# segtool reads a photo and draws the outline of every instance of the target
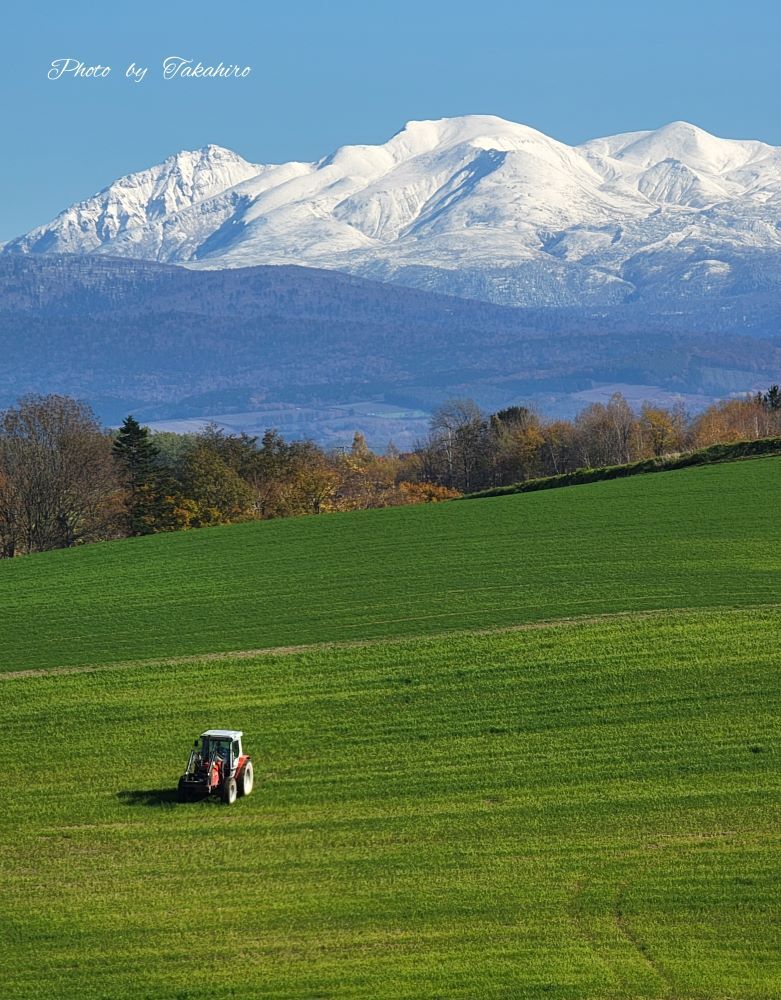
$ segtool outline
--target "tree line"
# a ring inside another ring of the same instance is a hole
[[[415,451],[421,479],[451,488],[463,493],[503,486],[529,479],[628,463],[695,450],[709,445],[781,435],[781,389],[775,384],[767,392],[716,403],[691,417],[682,404],[666,407],[646,402],[636,413],[621,393],[614,393],[606,403],[592,403],[580,411],[574,420],[546,419],[531,408],[517,405],[487,416],[472,400],[452,400],[433,414],[428,438]]]
[[[226,523],[448,500],[466,492],[506,485],[536,477],[624,463],[683,452],[713,444],[781,435],[781,389],[773,385],[767,392],[715,404],[691,418],[680,405],[667,408],[647,403],[636,414],[621,394],[583,408],[574,420],[546,419],[529,407],[517,406],[486,415],[472,400],[450,400],[433,413],[427,438],[405,454],[390,445],[383,455],[372,451],[358,432],[350,449],[324,449],[310,441],[287,441],[273,429],[258,438],[244,434],[229,434],[212,424],[197,434],[152,433],[130,415],[116,431],[104,429],[87,404],[64,396],[28,396],[0,414],[0,558],[112,539]]]

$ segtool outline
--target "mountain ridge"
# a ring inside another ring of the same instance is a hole
[[[344,145],[316,161],[257,165],[218,145],[178,153],[150,169],[122,177],[90,198],[71,206],[49,223],[7,243],[0,253],[71,253],[125,257],[213,269],[271,264],[291,264],[336,270],[440,292],[516,306],[595,306],[672,297],[710,298],[741,293],[754,281],[777,286],[781,275],[775,256],[781,248],[781,149],[755,140],[722,139],[686,122],[672,122],[658,129],[618,134],[569,146],[530,127],[485,114],[409,123],[382,145]]]

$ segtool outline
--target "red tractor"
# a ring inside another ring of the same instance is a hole
[[[206,731],[194,743],[187,766],[178,783],[178,797],[181,802],[218,793],[225,804],[232,804],[239,795],[247,796],[251,793],[253,785],[253,765],[250,757],[243,753],[241,740],[243,733],[239,731],[214,729]]]

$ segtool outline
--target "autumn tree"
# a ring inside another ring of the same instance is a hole
[[[283,503],[284,483],[289,476],[292,464],[290,447],[277,430],[269,429],[264,434],[259,448],[257,448],[250,467],[245,470],[243,477],[253,492],[253,507],[258,517],[265,518],[283,516]]]
[[[234,434],[229,433],[214,423],[208,423],[196,437],[194,443],[211,451],[220,457],[222,461],[242,478],[247,479],[255,467],[257,461],[258,451],[257,437],[249,435],[245,432]]]
[[[490,462],[490,435],[488,422],[479,407],[471,399],[454,399],[443,404],[432,416],[428,441],[420,449],[422,471],[425,479],[465,492],[476,489],[486,484]]]
[[[645,401],[642,406],[639,422],[639,432],[643,450],[646,455],[658,457],[683,450],[685,446],[686,423],[684,411],[681,406],[668,409]]]
[[[24,397],[17,406],[0,413],[0,538],[4,554],[26,553],[70,546],[117,535],[120,509],[120,486],[112,458],[111,439],[101,429],[89,406],[67,397],[50,395]]]
[[[329,499],[337,489],[339,477],[330,466],[323,451],[310,441],[287,442],[275,429],[269,429],[264,434],[251,459],[242,465],[242,477],[252,490],[254,509],[258,517],[271,518],[320,512],[328,507]]]
[[[494,484],[501,485],[531,478],[537,474],[539,469],[541,451],[545,442],[540,418],[537,413],[525,406],[513,406],[493,414],[490,419],[491,446]]]
[[[613,394],[607,404],[597,403],[591,404],[581,411],[575,422],[578,442],[580,466],[594,468],[627,463],[638,457],[639,449],[639,439],[636,419],[624,396],[618,392]]]
[[[182,495],[175,508],[183,511],[182,499],[192,501],[196,506],[191,512],[189,524],[195,526],[224,523],[245,519],[252,514],[253,495],[251,487],[217,452],[203,442],[198,442],[185,456],[179,477]]]
[[[397,452],[392,448],[384,455],[377,455],[368,446],[363,434],[356,431],[349,451],[337,451],[330,456],[331,464],[339,477],[339,482],[334,498],[334,508],[341,510],[379,508],[404,502],[397,484],[401,463]]]
[[[285,516],[321,514],[339,508],[334,502],[340,483],[340,477],[333,464],[319,448],[311,442],[296,442],[291,446],[287,474],[283,484],[280,499],[283,512]]]
[[[728,443],[743,440],[753,440],[774,435],[776,428],[776,420],[775,413],[755,397],[746,397],[742,399],[733,399],[714,404],[697,416],[693,422],[691,431],[695,447],[704,447],[718,443]]]
[[[462,496],[459,491],[432,483],[402,481],[398,484],[402,503],[407,504],[436,503],[458,498]]]
[[[574,470],[577,466],[577,445],[575,429],[570,421],[564,420],[553,420],[542,425],[541,430],[543,441],[540,451],[541,470],[544,475],[556,475]]]

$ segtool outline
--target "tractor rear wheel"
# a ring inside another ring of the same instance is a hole
[[[243,796],[247,796],[252,792],[254,778],[252,761],[247,761],[241,773],[239,780],[239,794]]]
[[[223,802],[230,805],[236,801],[237,795],[237,786],[235,778],[230,775],[223,784],[222,789],[222,798]]]

